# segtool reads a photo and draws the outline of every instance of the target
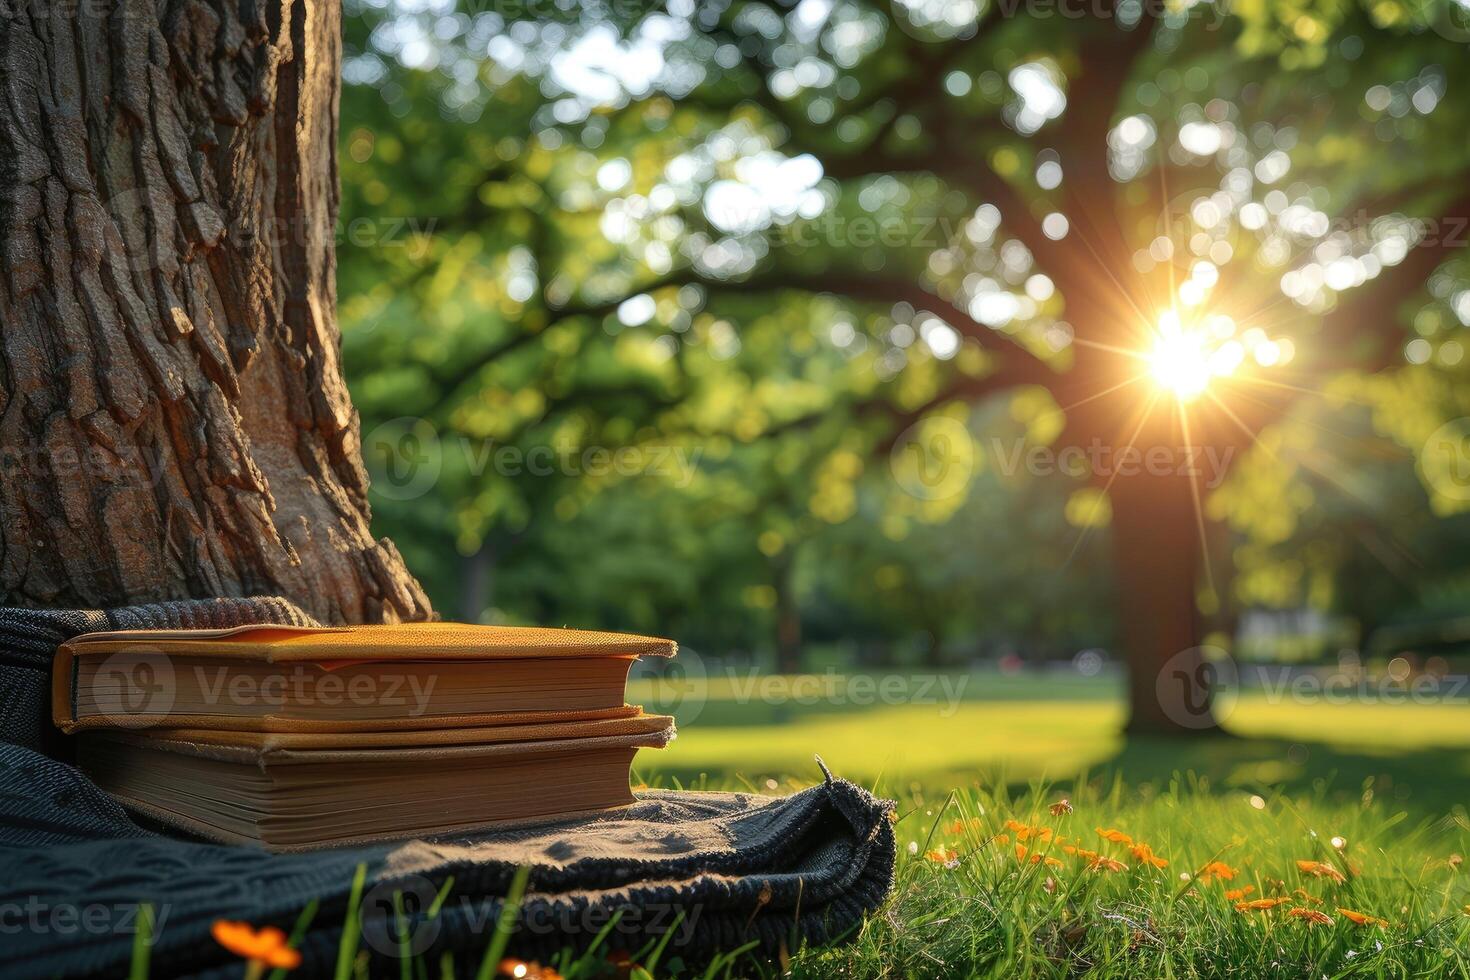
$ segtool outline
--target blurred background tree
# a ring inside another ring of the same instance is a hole
[[[1457,642],[1466,578],[1470,387],[1463,385],[1470,163],[1466,10],[1452,2],[1072,3],[808,0],[797,3],[357,3],[348,3],[341,157],[344,199],[339,278],[347,376],[362,414],[379,530],[391,534],[441,610],[469,619],[512,619],[664,632],[701,650],[795,671],[818,661],[956,664],[1007,654],[1035,662],[1106,646],[1130,663],[1131,728],[1181,731],[1179,695],[1159,674],[1198,669],[1201,645],[1240,646],[1259,610],[1321,611],[1330,623],[1307,652]]]

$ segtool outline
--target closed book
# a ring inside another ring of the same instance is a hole
[[[671,641],[637,635],[566,629],[437,623],[307,628],[257,626],[223,630],[121,631],[81,635],[60,647],[53,672],[53,721],[66,733],[95,729],[204,729],[252,732],[338,732],[488,727],[549,721],[593,721],[634,717],[638,710],[625,703],[624,691],[630,666],[640,656],[672,656],[678,647]]]
[[[420,836],[450,836],[504,821],[536,821],[631,804],[628,770],[638,747],[663,748],[675,735],[672,718],[638,713],[628,717],[587,721],[375,733],[273,733],[186,729],[89,731],[78,736],[78,764],[98,785],[132,809],[165,824],[218,842],[255,844],[282,851]]]

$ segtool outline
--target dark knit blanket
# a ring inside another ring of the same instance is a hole
[[[140,824],[63,759],[67,748],[49,725],[49,666],[57,644],[84,631],[130,628],[211,628],[262,622],[310,625],[311,619],[286,600],[271,598],[177,602],[105,611],[0,610],[0,934],[4,935],[6,976],[125,976],[141,905],[151,904],[157,924],[151,958],[153,976],[240,975],[240,961],[209,939],[211,922],[224,917],[289,929],[313,898],[320,904],[301,945],[303,964],[293,977],[327,976],[335,963],[356,867],[368,871],[359,910],[372,975],[397,975],[402,948],[435,964],[446,953],[455,958],[457,975],[474,975],[516,868],[530,866],[530,882],[509,950],[544,961],[564,947],[586,948],[617,914],[601,948],[633,950],[668,936],[667,953],[693,963],[752,942],[761,954],[850,936],[891,889],[895,854],[891,805],[830,774],[823,783],[785,798],[726,793],[644,792],[634,806],[600,816],[443,838],[281,855],[178,838]],[[436,916],[428,908],[451,875],[454,879]]]

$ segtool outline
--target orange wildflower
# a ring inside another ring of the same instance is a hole
[[[925,854],[925,859],[932,862],[949,866],[959,863],[959,853],[943,844],[941,844],[936,848],[928,850]]]
[[[1090,861],[1088,866],[1090,870],[1098,871],[1119,872],[1123,872],[1127,870],[1127,866],[1122,862],[1103,856],[1096,856]]]
[[[220,945],[235,954],[262,966],[290,970],[300,965],[301,957],[298,951],[289,947],[286,936],[279,928],[265,927],[257,931],[246,923],[219,919],[212,924],[211,934]]]
[[[1026,846],[1019,843],[1015,845],[1015,855],[1018,863],[1027,863],[1038,864],[1043,861],[1044,856],[1039,853],[1031,853]],[[1046,858],[1048,864],[1054,863],[1061,864],[1051,858]]]
[[[618,948],[609,952],[607,962],[613,969],[613,976],[618,980],[629,980],[634,969],[644,969],[633,959],[633,955],[628,949]]]
[[[974,830],[980,829],[983,825],[981,820],[977,817],[972,817],[967,820],[961,819],[957,819],[953,821],[946,827],[946,831],[951,834],[958,835],[965,833],[967,829]]]
[[[1337,912],[1355,924],[1361,926],[1370,926],[1375,925],[1381,928],[1388,926],[1387,920],[1375,917],[1371,915],[1341,907],[1337,907]]]
[[[1296,865],[1300,872],[1316,877],[1325,878],[1337,883],[1345,882],[1345,876],[1337,869],[1328,863],[1309,860],[1297,860]]]
[[[1003,846],[1010,843],[1010,839],[1009,835],[1003,833],[1001,834],[997,834],[993,839],[996,844]]]
[[[1049,808],[1051,815],[1058,816],[1073,813],[1073,807],[1068,799],[1064,798],[1057,802],[1052,804]]]
[[[1156,855],[1148,844],[1140,842],[1133,846],[1130,850],[1135,859],[1141,863],[1150,865],[1160,869],[1168,864],[1167,860]]]
[[[1077,856],[1089,861],[1093,861],[1099,858],[1098,852],[1070,845],[1066,845],[1062,847],[1064,853]]]
[[[1245,912],[1269,910],[1290,902],[1290,898],[1279,897],[1275,898],[1264,898],[1248,901],[1240,902],[1235,905],[1237,911]]]
[[[1116,829],[1110,829],[1096,828],[1096,832],[1106,840],[1115,843],[1131,846],[1134,842],[1130,836]]]
[[[1062,862],[1055,858],[1039,853],[1031,853],[1024,845],[1018,844],[1015,847],[1016,858],[1019,863],[1039,864],[1044,863],[1049,867],[1062,867]]]
[[[1228,901],[1238,901],[1242,900],[1255,891],[1254,885],[1247,885],[1242,888],[1229,890],[1225,891],[1224,896]]]
[[[1012,819],[1006,821],[1004,825],[1006,829],[1015,832],[1017,840],[1024,841],[1034,837],[1041,841],[1049,840],[1053,834],[1053,829],[1042,826],[1032,826]]]
[[[1239,871],[1220,861],[1210,861],[1199,873],[1198,880],[1202,882],[1208,882],[1215,879],[1226,881],[1233,880]]]
[[[1289,910],[1288,915],[1295,918],[1303,919],[1309,924],[1332,924],[1334,920],[1326,914],[1315,909],[1299,907]]]

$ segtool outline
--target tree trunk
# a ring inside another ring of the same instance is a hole
[[[782,559],[774,565],[773,584],[776,596],[776,668],[778,673],[785,674],[800,673],[802,668],[801,657],[802,638],[800,611],[792,583],[794,560]]]
[[[339,4],[301,0],[130,0],[69,4],[0,0],[0,247],[4,251],[0,349],[0,602],[40,606],[94,606],[188,597],[279,593],[327,622],[355,622],[427,617],[429,604],[390,541],[372,539],[357,419],[340,373],[335,304],[336,145],[340,50]]]
[[[1109,490],[1112,512],[1111,532],[1121,637],[1129,669],[1129,733],[1198,733],[1218,730],[1211,709],[1212,681],[1200,653],[1201,624],[1196,595],[1202,565],[1200,540],[1190,475],[1169,473],[1141,473],[1117,477]]]
[[[496,548],[492,541],[487,539],[473,554],[462,557],[462,580],[460,604],[460,618],[466,622],[479,622],[486,609],[494,604],[496,569]]]

